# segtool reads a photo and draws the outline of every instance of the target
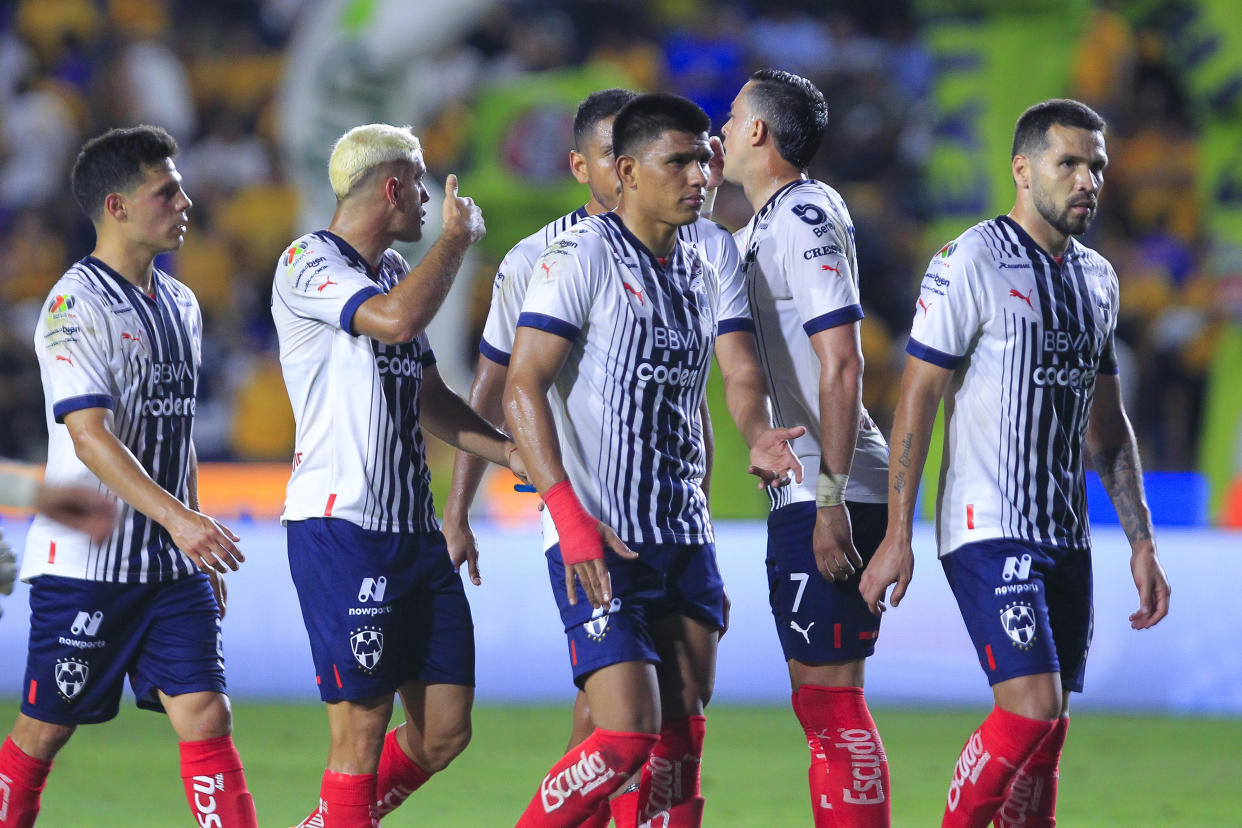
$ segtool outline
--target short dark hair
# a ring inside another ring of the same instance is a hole
[[[591,132],[598,123],[614,116],[627,104],[639,95],[635,92],[620,88],[611,88],[592,93],[579,104],[573,123],[573,131],[574,149],[580,151]]]
[[[828,106],[823,94],[813,83],[805,78],[786,71],[768,68],[755,71],[750,78],[752,84],[748,99],[757,115],[763,120],[772,134],[775,147],[782,159],[800,169],[806,169],[821,145],[828,122]]]
[[[109,193],[128,191],[138,184],[144,175],[145,169],[177,154],[179,148],[175,139],[160,126],[140,125],[135,127],[112,129],[86,142],[78,154],[71,173],[71,186],[74,197],[87,216],[94,221],[101,217],[104,201]]]
[[[647,143],[668,131],[686,132],[695,135],[708,132],[711,126],[710,119],[701,107],[687,98],[665,93],[649,93],[637,96],[620,110],[616,116],[613,127],[614,156],[629,155],[633,157]]]
[[[1051,126],[1060,125],[1093,131],[1104,132],[1106,125],[1105,120],[1089,106],[1076,100],[1068,99],[1050,99],[1029,107],[1018,119],[1015,129],[1011,157],[1039,152],[1048,146],[1047,133]]]

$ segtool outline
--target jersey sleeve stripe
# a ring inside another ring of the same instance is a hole
[[[507,367],[510,361],[510,354],[488,343],[485,338],[481,338],[479,348],[480,354],[495,363]]]
[[[739,317],[721,320],[718,322],[717,329],[718,335],[736,332],[740,332],[755,333],[755,327],[752,319]]]
[[[910,338],[906,350],[910,355],[949,370],[955,370],[961,363],[964,357],[951,355],[933,348]]]
[[[62,400],[54,404],[53,409],[55,420],[58,424],[63,424],[64,416],[75,411],[90,408],[106,408],[110,410],[115,410],[115,399],[109,394],[86,394]]]
[[[580,334],[580,328],[565,321],[540,313],[524,312],[519,315],[517,327],[530,327],[546,331],[570,340],[576,340]]]
[[[368,286],[361,289],[350,298],[342,308],[340,316],[340,328],[353,335],[352,321],[357,309],[369,298],[381,294],[381,290],[374,286]]]
[[[861,305],[855,304],[837,309],[812,319],[804,323],[803,327],[808,337],[822,331],[845,324],[860,320],[865,317]]]

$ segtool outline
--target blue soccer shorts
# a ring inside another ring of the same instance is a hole
[[[965,544],[944,557],[941,562],[990,685],[1018,677],[1052,672],[1060,673],[1063,689],[1081,693],[1084,683],[1086,659],[1091,640],[1093,619],[1091,555],[1087,550],[1067,549],[1010,539],[995,539]]]
[[[46,575],[34,579],[30,593],[31,627],[21,712],[40,721],[63,725],[94,724],[112,719],[118,712],[124,679],[128,674],[139,708],[163,711],[158,692],[171,696],[203,691],[226,693],[220,624],[216,603],[207,575],[200,573],[171,582],[150,584],[113,583]]]
[[[861,659],[873,655],[881,619],[870,612],[859,591],[862,569],[844,581],[827,581],[817,569],[812,542],[817,510],[815,502],[806,501],[792,504],[773,511],[768,518],[767,569],[770,605],[785,659],[808,664],[821,664]],[[847,502],[854,544],[866,565],[871,559],[883,538],[887,527],[887,504]]]
[[[661,664],[650,628],[657,622],[670,615],[683,615],[715,629],[724,629],[724,588],[717,564],[714,544],[666,544],[642,543],[629,545],[640,556],[635,560],[624,560],[605,548],[605,560],[611,579],[613,597],[609,608],[594,609],[576,581],[577,604],[570,606],[565,587],[565,572],[558,543],[545,552],[550,581],[567,637],[574,684],[580,687],[591,672],[612,664],[638,660]]]
[[[409,680],[470,686],[475,682],[475,655],[472,617],[459,574],[453,570],[443,535],[438,531],[422,533],[389,533],[363,529],[346,520],[326,518],[288,522],[287,529],[290,568],[310,642],[320,696],[325,702],[365,699],[390,694]]]

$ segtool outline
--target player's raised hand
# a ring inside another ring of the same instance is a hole
[[[791,479],[800,483],[803,478],[803,469],[801,463],[793,452],[788,441],[795,439],[805,433],[805,428],[801,426],[790,428],[774,428],[766,430],[758,437],[750,448],[750,465],[747,472],[759,478],[758,488],[777,488],[788,484]]]
[[[115,523],[116,511],[114,502],[95,489],[77,486],[53,486],[41,485],[37,491],[36,509],[58,523],[86,533],[95,541],[100,541],[112,531]]]
[[[482,210],[474,203],[472,198],[458,196],[458,180],[456,174],[448,174],[445,184],[445,195],[442,209],[443,231],[444,236],[464,239],[466,244],[472,244],[483,238],[486,232]]]
[[[1138,542],[1133,549],[1131,559],[1131,569],[1140,600],[1139,610],[1129,616],[1132,628],[1137,630],[1151,628],[1166,616],[1168,612],[1171,588],[1151,540]]]
[[[876,615],[881,614],[886,608],[883,602],[888,586],[895,585],[889,600],[892,606],[897,607],[903,599],[913,576],[914,560],[909,538],[898,538],[891,531],[885,537],[863,572],[860,582],[860,593],[871,612]]]
[[[827,581],[844,581],[863,568],[862,558],[854,546],[849,512],[844,505],[818,507],[813,534],[813,550],[819,572]]]
[[[708,164],[708,179],[706,189],[716,189],[724,183],[724,160],[725,156],[723,142],[719,136],[711,136],[709,140],[713,155]]]
[[[234,544],[241,539],[229,529],[210,517],[194,510],[185,509],[176,518],[165,524],[176,546],[189,556],[199,569],[205,571],[212,569],[222,573],[230,569],[236,571],[245,557]]]
[[[478,559],[479,553],[476,536],[466,520],[454,522],[446,520],[443,524],[442,530],[445,537],[450,558],[454,571],[459,571],[463,562],[467,564],[470,581],[476,586],[481,585],[481,578],[478,567]]]

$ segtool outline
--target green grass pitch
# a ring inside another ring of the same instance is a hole
[[[1058,824],[1070,828],[1210,828],[1242,825],[1242,720],[1083,713],[1073,718],[1062,775]],[[131,705],[114,722],[82,728],[58,760],[45,792],[40,828],[129,828],[193,826],[178,779],[175,737],[162,716],[134,710]],[[549,765],[562,753],[568,730],[568,710],[559,708],[482,706],[476,710],[473,744],[455,763],[385,821],[385,826],[434,826],[438,828],[512,826]],[[791,712],[783,708],[720,706],[710,709],[703,777],[708,828],[766,828],[811,825],[805,779],[807,749]],[[244,700],[235,706],[236,734],[263,828],[285,828],[304,816],[315,801],[327,743],[325,713],[316,705],[255,704]],[[961,745],[986,711],[921,711],[879,707],[875,712],[892,768],[894,826],[916,828],[938,825],[948,778]],[[17,705],[0,702],[0,721],[11,722]]]

